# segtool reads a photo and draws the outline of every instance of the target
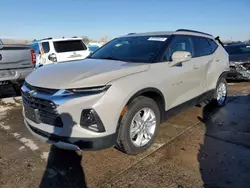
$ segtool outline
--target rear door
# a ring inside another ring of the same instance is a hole
[[[201,86],[202,78],[201,80],[202,74],[201,65],[199,59],[193,58],[194,54],[194,46],[191,37],[189,36],[176,35],[168,48],[165,56],[165,60],[171,61],[171,57],[174,52],[179,51],[187,51],[191,53],[192,57],[189,61],[181,63],[181,65],[172,67],[169,74],[165,84],[169,88],[166,88],[166,95],[168,99],[168,107],[171,108],[181,104],[195,98],[201,94]]]
[[[60,41],[54,41],[53,43],[57,58],[58,63],[59,62],[66,61],[77,60],[86,58],[89,54],[90,53],[88,49],[82,41],[83,40],[64,40]]]
[[[221,60],[217,58],[214,53],[216,50],[218,46],[216,42],[211,39],[203,37],[199,37],[195,36],[192,38],[194,45],[194,50],[195,48],[194,54],[194,58],[198,58],[199,60],[200,67],[202,72],[200,79],[202,80],[201,85],[201,93],[204,93],[209,90],[208,84],[211,80],[211,84],[213,80],[212,78],[218,76],[213,74],[217,71],[215,71],[213,70],[212,65],[215,63],[217,63]]]

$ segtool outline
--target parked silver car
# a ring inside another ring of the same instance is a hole
[[[161,121],[178,111],[205,101],[212,101],[218,106],[224,105],[227,97],[227,84],[224,77],[229,68],[228,54],[224,49],[210,34],[182,29],[175,32],[160,32],[132,34],[117,38],[105,45],[85,60],[42,67],[27,77],[25,84],[22,88],[22,92],[24,109],[23,113],[26,125],[33,135],[60,148],[77,150],[82,149],[102,149],[116,145],[118,149],[129,154],[135,154],[145,151],[154,141]]]

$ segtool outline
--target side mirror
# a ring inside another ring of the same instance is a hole
[[[169,64],[170,67],[172,67],[186,61],[190,60],[191,58],[192,57],[190,52],[184,51],[177,51],[175,52],[174,52],[172,56],[172,60]]]

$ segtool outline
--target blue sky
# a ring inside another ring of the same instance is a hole
[[[102,36],[108,35],[111,38],[132,32],[161,31],[175,30],[181,28],[195,29],[221,36],[222,39],[245,40],[250,38],[250,0],[157,0],[64,0],[43,0],[39,1],[31,0],[1,0],[0,11],[0,21],[1,27],[0,32],[0,36],[5,36],[14,37],[22,39],[29,39],[49,37],[76,36],[87,36],[93,39],[98,39]]]

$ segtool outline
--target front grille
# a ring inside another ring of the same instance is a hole
[[[27,118],[37,123],[43,123],[51,125],[58,127],[63,127],[63,123],[59,114],[56,108],[57,108],[56,104],[51,101],[46,99],[42,99],[34,96],[32,96],[27,92],[22,92],[23,102],[26,115]]]
[[[33,86],[29,84],[26,82],[24,84],[29,90],[33,90],[39,93],[43,94],[47,94],[51,95],[55,94],[58,90],[59,89],[52,89],[44,88]]]

